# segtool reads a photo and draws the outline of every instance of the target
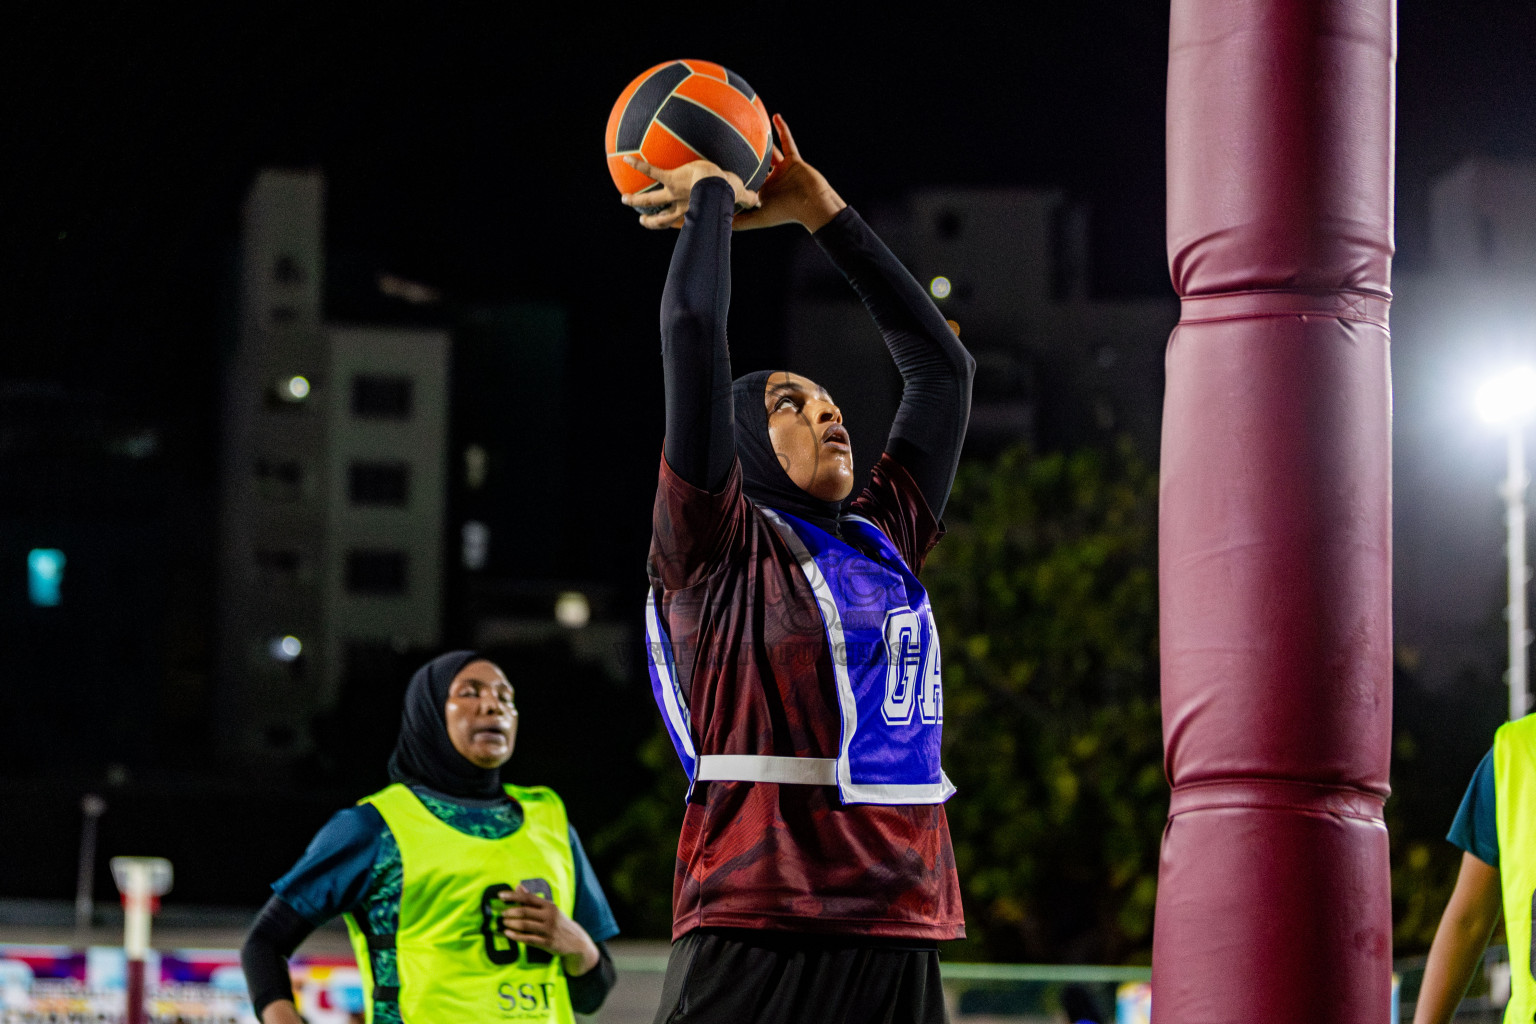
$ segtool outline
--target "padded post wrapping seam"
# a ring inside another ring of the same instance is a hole
[[[1271,316],[1307,316],[1346,319],[1387,328],[1390,297],[1368,293],[1347,291],[1329,292],[1273,290],[1254,291],[1185,297],[1181,301],[1180,324],[1188,324]]]
[[[1227,808],[1241,808],[1292,811],[1305,814],[1320,814],[1352,818],[1376,825],[1383,825],[1384,798],[1347,786],[1327,786],[1283,780],[1259,779],[1238,780],[1188,784],[1179,787],[1170,800],[1169,820],[1186,813]]]

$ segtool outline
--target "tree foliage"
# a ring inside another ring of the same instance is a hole
[[[974,954],[1004,960],[1118,962],[1148,956],[1159,844],[1167,809],[1167,787],[1163,771],[1156,649],[1156,478],[1126,445],[1115,449],[1041,455],[1015,447],[992,462],[963,465],[946,513],[950,531],[923,571],[944,643],[946,767],[960,791],[947,805]]]
[[[687,779],[674,752],[667,732],[658,720],[655,729],[637,750],[637,760],[651,778],[651,787],[630,802],[622,814],[593,838],[592,849],[595,865],[606,869],[602,882],[627,937],[670,937],[672,920],[671,896],[678,839],[684,817]]]

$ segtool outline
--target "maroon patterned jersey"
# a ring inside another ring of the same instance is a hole
[[[840,722],[828,642],[810,585],[777,532],[743,495],[738,464],[719,495],[700,490],[677,477],[663,459],[655,505],[649,570],[674,650],[677,680],[686,697],[697,754],[750,754],[834,758],[838,755]],[[954,859],[943,805],[841,805],[836,787],[700,780],[690,798],[679,843],[674,886],[674,939],[700,926],[793,930],[938,940],[964,936],[964,925]],[[915,573],[940,534],[932,513],[906,470],[886,453],[850,510],[879,525]]]

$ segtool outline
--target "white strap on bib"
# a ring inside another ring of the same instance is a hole
[[[765,782],[771,783],[837,786],[837,760],[832,758],[818,758],[764,755],[703,755],[697,759],[696,780]]]

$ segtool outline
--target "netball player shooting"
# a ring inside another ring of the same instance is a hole
[[[918,283],[801,153],[782,116],[773,118],[780,142],[760,191],[708,160],[663,170],[632,154],[623,160],[651,185],[624,195],[647,229],[680,228],[660,308],[666,427],[654,513],[647,618],[654,692],[690,784],[674,879],[674,942],[657,1021],[931,1022],[945,1020],[936,943],[965,934],[944,804],[954,790],[939,764],[942,694],[939,640],[918,571],[936,541],[967,424],[974,362]],[[835,398],[809,378],[783,370],[753,372],[732,381],[726,333],[732,230],[801,224],[847,279],[877,324],[903,380],[902,399],[882,454],[865,482],[854,479],[852,449],[862,435],[844,425]]]

